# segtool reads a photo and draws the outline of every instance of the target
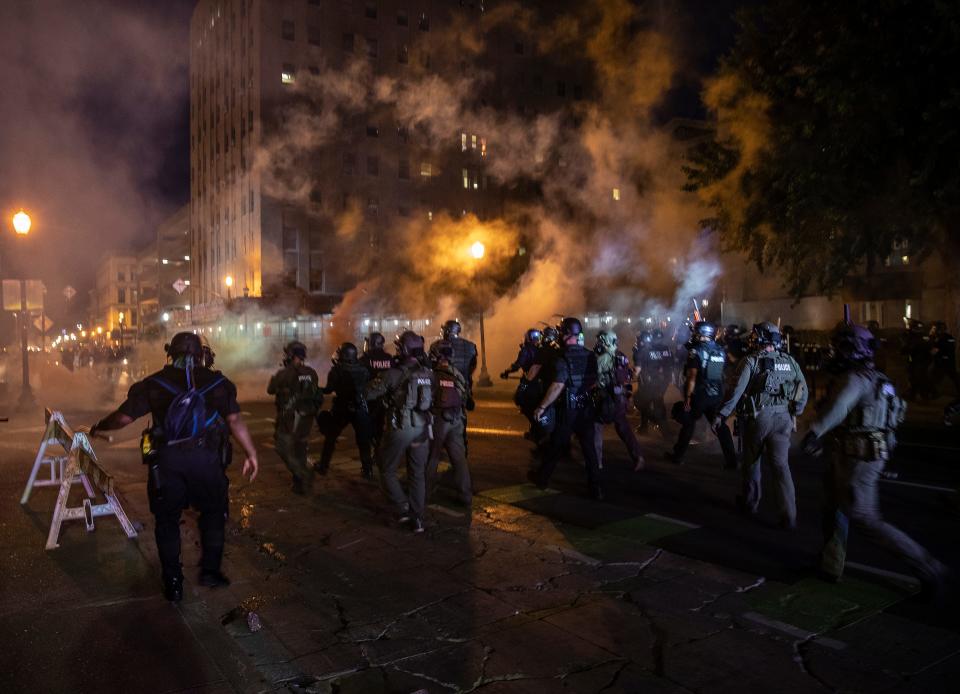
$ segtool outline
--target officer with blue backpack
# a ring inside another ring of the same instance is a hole
[[[210,588],[230,584],[221,568],[225,537],[225,521],[228,510],[228,483],[223,452],[232,433],[246,453],[241,473],[253,482],[258,470],[257,454],[248,430],[241,417],[234,384],[220,373],[203,366],[204,355],[201,341],[194,333],[177,333],[166,348],[169,362],[163,369],[132,385],[125,402],[91,428],[91,435],[124,427],[146,414],[152,414],[152,425],[143,434],[142,447],[145,462],[150,466],[148,489],[150,508],[155,517],[155,535],[162,571],[164,594],[169,601],[180,601],[183,591],[183,577],[180,559],[180,518],[182,510],[190,506],[198,510],[202,553],[199,583]]]
[[[292,491],[296,494],[303,495],[312,487],[314,470],[308,463],[308,438],[316,416],[322,406],[323,396],[316,371],[305,363],[307,355],[306,347],[302,342],[292,341],[284,349],[283,368],[274,374],[268,385],[267,394],[275,396],[276,413],[274,438],[276,451],[292,474]]]

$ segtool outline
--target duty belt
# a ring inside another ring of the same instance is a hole
[[[887,460],[889,456],[889,448],[884,432],[878,430],[862,432],[843,432],[838,435],[838,448],[841,454],[847,457],[865,461]]]

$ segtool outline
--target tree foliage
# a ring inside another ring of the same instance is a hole
[[[714,215],[704,223],[719,232],[725,248],[745,251],[760,267],[777,266],[784,272],[786,287],[797,297],[812,290],[825,293],[839,288],[849,272],[866,267],[868,271],[889,254],[895,241],[907,241],[912,255],[926,254],[945,241],[957,246],[960,200],[960,138],[960,59],[960,2],[927,0],[776,0],[738,13],[738,38],[703,95],[716,120],[716,136],[693,149],[686,171],[689,189],[699,191]]]

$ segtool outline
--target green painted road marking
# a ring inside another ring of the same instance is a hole
[[[905,598],[909,593],[848,576],[840,583],[834,584],[815,578],[807,578],[791,585],[769,582],[762,588],[750,593],[748,599],[755,611],[765,616],[818,634],[845,626],[858,621],[869,615],[877,613]]]
[[[504,503],[510,504],[521,501],[543,497],[560,493],[556,490],[550,489],[542,490],[532,484],[526,483],[518,485],[481,491],[478,495],[483,496]]]

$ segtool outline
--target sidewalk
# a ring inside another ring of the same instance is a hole
[[[198,559],[195,521],[184,524],[185,599],[179,607],[166,603],[159,594],[157,560],[133,430],[112,446],[97,445],[100,458],[115,476],[128,515],[146,526],[137,541],[127,541],[114,519],[100,519],[93,535],[76,523],[66,525],[58,551],[42,550],[55,491],[36,490],[27,509],[17,504],[41,429],[40,423],[12,421],[0,446],[0,540],[6,561],[2,574],[0,682],[4,691],[174,691],[493,692],[875,691],[947,691],[960,665],[960,635],[878,611],[902,599],[911,589],[852,579],[835,591],[812,579],[789,586],[680,556],[656,546],[659,540],[694,530],[667,517],[631,517],[614,507],[521,485],[488,490],[475,500],[472,525],[460,511],[435,506],[427,536],[415,536],[391,525],[378,488],[359,479],[359,462],[341,453],[311,498],[291,496],[286,473],[264,448],[262,476],[252,486],[239,481],[235,465],[225,567],[234,584],[218,592],[197,587],[193,569]],[[539,504],[563,505],[565,517],[592,518],[592,525],[559,522],[529,509]],[[253,609],[265,627],[251,634],[245,617]],[[253,418],[254,435],[262,442],[268,425]]]

